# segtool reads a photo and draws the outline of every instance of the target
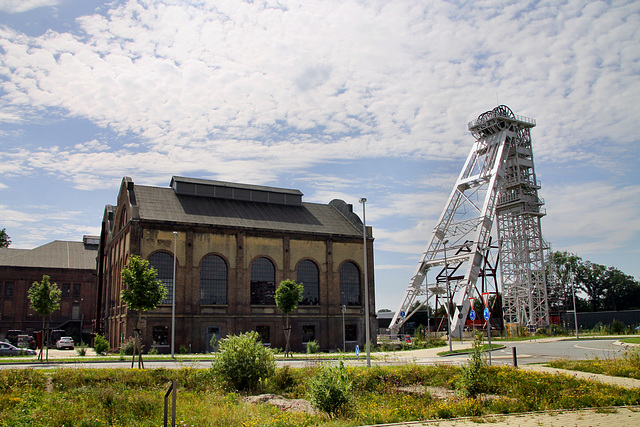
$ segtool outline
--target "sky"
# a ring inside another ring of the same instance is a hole
[[[54,240],[81,240],[84,234],[98,235],[105,204],[115,204],[119,185],[124,175],[141,185],[168,186],[173,175],[300,189],[306,202],[326,203],[342,198],[361,214],[360,197],[366,197],[366,222],[374,228],[376,308],[397,309],[474,140],[466,123],[502,103],[518,114],[537,120],[531,134],[536,170],[547,212],[541,228],[553,250],[568,251],[590,261],[614,267],[640,278],[640,132],[640,9],[639,1],[358,0],[247,1],[235,0],[0,0],[0,229],[5,228],[14,248],[33,248]]]

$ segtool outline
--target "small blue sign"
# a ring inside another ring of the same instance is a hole
[[[359,357],[359,347],[357,344],[355,348],[356,356]]]
[[[471,310],[470,313],[470,318],[473,322],[476,318],[476,314],[475,310]]]
[[[405,311],[401,311],[400,313],[400,317],[403,318],[407,315],[406,314]]]
[[[490,316],[490,312],[488,308],[485,308],[484,311],[484,320],[487,320],[488,321]]]

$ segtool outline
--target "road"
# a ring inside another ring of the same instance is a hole
[[[626,349],[617,339],[585,339],[549,338],[532,341],[500,342],[505,348],[491,352],[491,363],[495,365],[513,365],[513,350],[515,346],[518,365],[547,362],[554,359],[592,359],[596,357],[604,360],[622,356]],[[33,363],[25,363],[25,358],[18,359],[22,363],[1,363],[0,369],[25,368],[48,369],[58,367],[89,368],[125,368],[131,366],[131,360],[98,361],[89,356],[81,362],[67,363],[64,358],[77,356],[73,351],[49,350],[49,363],[40,363],[32,357]],[[372,353],[371,365],[390,365],[411,363],[428,364],[442,363],[463,364],[467,362],[468,355],[441,357],[436,354],[448,349],[445,347],[432,349],[382,353]],[[153,360],[149,357],[145,361],[145,368],[180,368],[184,367],[207,368],[211,366],[212,358],[208,355],[188,357],[180,357],[176,360]],[[279,366],[287,364],[294,367],[313,365],[323,362],[309,359],[303,355],[297,355],[291,359],[278,359]],[[353,365],[366,365],[366,357],[363,351],[358,359],[347,359],[344,364]],[[470,348],[471,342],[453,342],[453,349]]]

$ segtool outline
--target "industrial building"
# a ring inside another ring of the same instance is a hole
[[[365,304],[369,303],[370,327],[375,330],[375,302],[373,263],[373,239],[371,229],[366,230],[367,269],[369,301],[365,301],[364,243],[363,224],[350,205],[338,199],[324,204],[302,202],[302,192],[296,190],[173,176],[168,187],[136,185],[130,177],[123,178],[116,205],[106,205],[101,230],[98,266],[98,285],[99,327],[114,348],[134,333],[137,313],[129,310],[119,297],[123,287],[121,273],[131,255],[137,255],[149,261],[168,290],[167,296],[156,309],[143,313],[141,330],[145,351],[170,352],[172,325],[175,329],[174,351],[184,347],[194,352],[212,351],[211,339],[248,331],[258,331],[265,345],[277,348],[285,347],[284,316],[275,305],[274,293],[281,280],[292,279],[304,286],[304,298],[291,316],[291,348],[300,352],[308,341],[315,339],[323,350],[363,347],[365,342]]]

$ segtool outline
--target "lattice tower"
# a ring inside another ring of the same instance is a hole
[[[544,215],[543,202],[536,196],[539,185],[535,178],[531,145],[530,129],[535,126],[535,120],[514,114],[508,107],[502,105],[482,114],[468,125],[475,141],[434,230],[428,245],[408,286],[403,299],[391,322],[390,331],[396,334],[402,325],[434,295],[451,295],[452,305],[444,304],[450,319],[453,336],[460,336],[470,308],[469,297],[478,297],[475,285],[478,278],[486,273],[482,269],[488,264],[490,251],[490,236],[494,220],[497,216],[500,242],[503,294],[507,296],[503,301],[507,320],[536,325],[548,324],[548,308],[544,272],[544,245],[541,234],[540,217]],[[426,283],[427,272],[434,267],[442,268],[433,284]]]

